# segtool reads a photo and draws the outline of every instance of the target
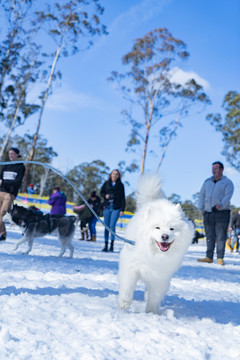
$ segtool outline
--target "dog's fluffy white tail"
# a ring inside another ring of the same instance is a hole
[[[139,179],[136,195],[137,206],[138,208],[145,203],[149,201],[155,200],[161,198],[165,198],[165,196],[161,188],[162,188],[161,180],[160,176],[156,173],[152,174],[143,174]]]

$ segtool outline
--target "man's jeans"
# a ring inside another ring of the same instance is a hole
[[[207,251],[206,256],[211,259],[213,259],[214,251],[216,242],[217,246],[217,258],[223,258],[225,251],[225,242],[226,244],[228,226],[230,218],[230,211],[226,210],[211,212],[204,212],[204,224],[207,241]]]
[[[236,242],[237,242],[236,250],[238,253],[239,249],[239,240],[238,236],[240,235],[240,228],[235,228],[234,231],[234,235],[232,239],[231,246],[233,249]]]
[[[112,204],[105,209],[104,208],[103,214],[104,218],[104,222],[115,234],[115,227],[120,213],[120,209],[116,209],[115,211]],[[109,231],[105,228],[104,235],[106,244],[108,241],[109,235]],[[114,241],[115,236],[111,233],[111,240]]]

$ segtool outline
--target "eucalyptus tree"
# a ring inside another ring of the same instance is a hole
[[[219,113],[207,115],[207,120],[221,133],[223,138],[224,146],[222,153],[226,158],[227,161],[238,171],[240,171],[240,93],[236,91],[230,91],[225,95],[222,106],[225,113],[225,116]]]
[[[3,93],[4,101],[6,105],[2,113],[2,120],[6,126],[7,130],[0,152],[0,159],[2,159],[3,154],[8,144],[11,134],[16,128],[16,127],[25,123],[26,119],[35,113],[39,109],[39,105],[34,103],[32,104],[27,101],[27,97],[29,97],[30,86],[36,82],[39,76],[39,69],[42,63],[38,59],[40,48],[35,44],[31,42],[23,52],[14,70],[10,73],[7,85]]]
[[[61,73],[57,69],[57,64],[61,58],[76,54],[80,50],[89,48],[92,44],[92,37],[96,35],[106,34],[106,27],[100,23],[100,19],[99,16],[103,14],[104,8],[100,5],[99,0],[63,0],[53,3],[48,3],[44,9],[36,12],[36,17],[34,24],[43,28],[52,39],[54,44],[54,52],[50,54],[51,56],[51,63],[46,86],[41,95],[41,101],[40,110],[31,150],[28,159],[33,161],[37,139],[41,124],[43,114],[47,100],[51,91],[52,82],[57,76],[61,76]],[[26,169],[24,188],[27,186],[27,181],[30,169],[30,165],[28,165]]]
[[[99,160],[95,160],[89,163],[85,162],[80,164],[69,171],[68,171],[66,175],[75,185],[87,199],[90,195],[93,190],[99,191],[101,186],[108,178],[110,171],[109,167],[103,161]],[[65,189],[68,199],[76,200],[78,196],[74,191],[73,188],[67,185]]]
[[[143,37],[136,40],[131,51],[122,57],[122,64],[127,67],[127,71],[124,73],[113,71],[109,79],[117,84],[124,99],[130,102],[130,109],[121,111],[131,128],[130,138],[127,144],[127,150],[131,150],[136,151],[136,147],[141,146],[141,173],[144,172],[146,157],[152,128],[161,123],[159,137],[165,141],[159,145],[165,150],[172,138],[176,133],[177,128],[181,125],[180,118],[188,112],[191,105],[196,101],[206,104],[210,103],[209,99],[203,91],[202,87],[193,79],[189,79],[184,85],[174,80],[174,72],[181,61],[188,59],[189,55],[186,49],[186,45],[183,41],[173,37],[171,33],[165,28],[158,28],[148,33]],[[171,114],[179,114],[176,120],[168,120]]]

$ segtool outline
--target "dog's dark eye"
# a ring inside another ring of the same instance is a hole
[[[159,230],[160,230],[160,227],[154,227]]]
[[[170,228],[171,231],[175,230],[173,229],[175,228]]]

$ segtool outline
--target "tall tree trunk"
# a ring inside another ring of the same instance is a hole
[[[150,124],[148,123],[146,127],[146,134],[144,143],[144,147],[142,159],[141,166],[141,174],[145,173],[144,172],[145,164],[147,149],[147,148],[149,137],[150,128]]]
[[[169,145],[179,125],[181,115],[181,111],[178,115],[177,119],[176,119],[174,128],[170,134],[169,138],[166,144],[163,149],[162,155],[158,164],[157,168],[157,172],[159,172],[161,166],[166,155],[166,152]]]
[[[152,119],[154,103],[156,97],[156,93],[153,97],[153,101],[149,101],[150,103],[150,112],[148,117],[147,113],[148,114],[147,108],[148,110],[148,106],[146,105],[145,115],[146,121],[145,119],[146,129],[146,134],[144,143],[144,147],[142,159],[141,168],[141,174],[143,174],[144,173],[145,165],[147,150],[148,143],[149,139],[149,135],[152,124]]]
[[[40,185],[40,190],[39,195],[42,197],[44,189],[48,176],[49,172],[49,168],[45,169],[47,168],[43,169],[45,170],[44,174],[41,176]]]
[[[59,57],[61,51],[61,47],[58,47],[56,51],[54,59],[52,65],[51,70],[48,81],[46,90],[44,92],[41,108],[40,112],[36,131],[34,135],[33,141],[31,149],[29,153],[28,160],[33,162],[37,141],[41,124],[42,117],[45,106],[49,93],[50,88],[53,78],[54,73],[56,66],[57,61]],[[27,186],[29,179],[30,174],[31,164],[27,164],[23,183],[23,192],[27,192]]]

